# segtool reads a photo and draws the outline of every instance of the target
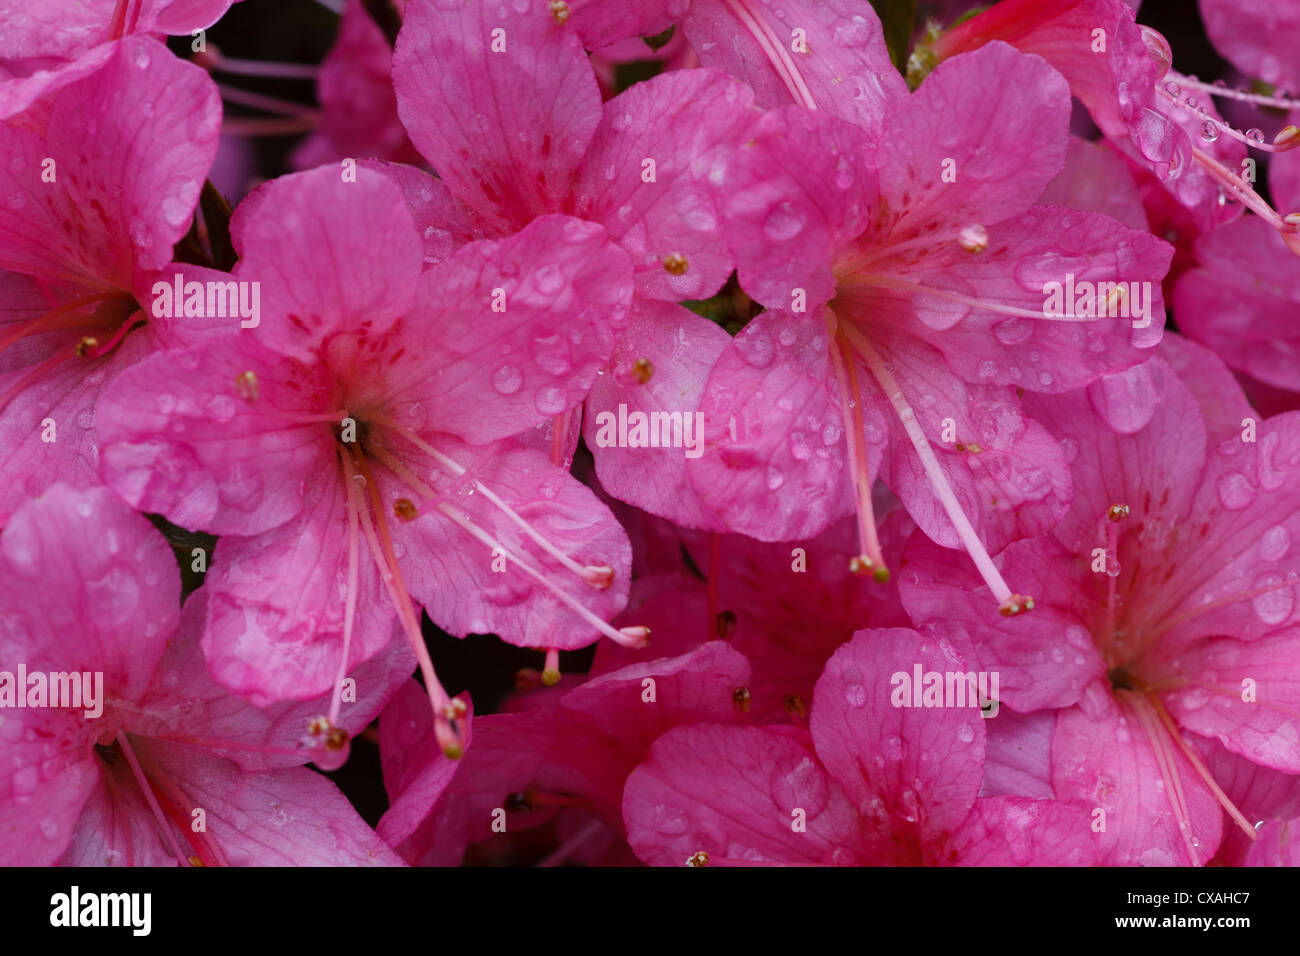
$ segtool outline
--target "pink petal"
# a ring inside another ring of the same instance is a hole
[[[901,589],[904,604],[917,626],[960,627],[976,644],[975,656],[982,667],[999,672],[1000,700],[1023,713],[1075,704],[1087,682],[1104,675],[1106,667],[1095,648],[1091,629],[1093,604],[1079,586],[1074,570],[1074,555],[1049,537],[1011,543],[998,557],[999,571],[1018,592],[1034,597],[1034,611],[1008,620],[998,613],[997,603],[965,554],[943,548],[916,534],[908,545],[905,564],[916,569],[915,578],[905,574]]]
[[[868,5],[843,0],[796,0],[780,6],[702,2],[692,4],[683,24],[688,38],[704,65],[726,71],[754,89],[759,106],[770,109],[794,103],[806,107],[810,97],[816,108],[856,123],[874,135],[879,132],[881,117],[890,102],[906,96],[906,85],[890,61],[878,17]],[[805,52],[792,52],[796,29],[803,31]],[[797,97],[793,90],[805,91]]]
[[[862,631],[832,656],[815,690],[810,726],[819,759],[866,820],[873,852],[888,860],[912,864],[934,857],[946,832],[963,820],[977,797],[983,773],[985,730],[978,706],[927,709],[893,705],[892,698],[901,691],[894,675],[905,674],[910,682],[915,664],[925,671],[966,671],[962,656],[947,639],[924,638],[915,631],[899,628]]]
[[[977,800],[971,813],[952,836],[947,847],[959,866],[1097,866],[1098,849],[1090,830],[1091,818],[1087,806],[1052,800],[1038,800],[1021,797],[995,797]]]
[[[613,240],[627,250],[635,265],[638,294],[672,301],[707,298],[719,289],[733,269],[723,237],[718,193],[729,160],[760,114],[752,107],[753,93],[730,77],[713,71],[696,69],[669,72],[633,86],[606,104],[577,178],[578,214],[603,224]],[[676,276],[664,265],[670,255],[686,258],[685,273]],[[653,181],[647,182],[647,159],[653,161]]]
[[[780,865],[794,863],[848,865],[864,862],[855,849],[862,844],[861,821],[837,784],[828,776],[809,747],[795,739],[763,728],[702,724],[674,729],[655,742],[647,759],[629,776],[622,806],[630,844],[640,858],[653,866],[682,866],[699,851],[707,853],[713,866],[721,860]]]
[[[493,633],[518,646],[571,649],[591,644],[599,635],[594,627],[518,567],[512,555],[522,556],[550,582],[603,620],[613,618],[626,604],[631,563],[630,547],[625,533],[591,491],[539,453],[503,445],[473,450],[447,437],[436,442],[440,450],[457,461],[537,531],[581,566],[606,566],[613,569],[613,584],[600,591],[541,551],[520,526],[478,494],[449,493],[451,507],[485,530],[506,549],[500,556],[433,507],[412,521],[389,524],[412,598],[425,604],[431,618],[449,634]],[[385,478],[384,501],[399,497],[406,490]]]
[[[1295,665],[1300,658],[1300,634],[1293,630],[1248,642],[1225,637],[1177,647],[1149,664],[1150,679],[1169,678],[1175,688],[1166,694],[1167,705],[1179,724],[1198,734],[1218,739],[1229,749],[1261,765],[1292,773],[1300,773],[1300,740],[1296,716],[1300,709],[1300,682]]]
[[[1214,350],[1228,365],[1270,385],[1300,391],[1300,374],[1295,361],[1295,349],[1300,346],[1292,317],[1300,301],[1300,285],[1296,280],[1296,258],[1272,227],[1252,216],[1224,225],[1201,237],[1196,244],[1198,266],[1181,275],[1174,289],[1174,302],[1180,328],[1187,336]]]
[[[102,292],[103,287],[131,289],[133,268],[156,269],[171,261],[173,244],[186,233],[205,176],[216,153],[221,108],[215,85],[205,72],[174,57],[157,41],[141,37],[120,42],[101,70],[61,89],[51,105],[44,136],[12,125],[0,125],[0,152],[12,158],[0,171],[0,193],[8,198],[0,210],[0,267],[51,278],[74,278]],[[55,183],[42,182],[45,156],[55,158]]]
[[[1052,743],[1053,785],[1058,798],[1104,811],[1105,830],[1099,834],[1103,864],[1118,866],[1161,866],[1202,864],[1213,856],[1223,833],[1223,812],[1215,797],[1164,728],[1143,699],[1135,705],[1127,694],[1114,695],[1099,681],[1093,684],[1083,705],[1060,711]],[[1165,754],[1173,773],[1165,773],[1156,753]],[[1145,723],[1136,708],[1143,707],[1149,715]],[[1094,816],[1098,826],[1103,818]]]
[[[732,339],[719,326],[679,306],[637,298],[634,302],[630,324],[614,351],[608,373],[598,378],[588,397],[584,419],[584,438],[594,457],[598,478],[606,491],[624,501],[689,527],[708,527],[713,523],[700,505],[686,475],[689,458],[703,453],[703,428],[696,426],[699,403],[709,371]],[[624,447],[619,443],[618,424],[625,407],[627,416],[642,415],[651,423],[653,414],[675,416],[683,428],[677,433],[683,447]],[[650,381],[640,382],[634,365],[643,358],[652,364]],[[687,426],[695,448],[686,447]]]
[[[1009,388],[967,384],[951,371],[937,351],[917,336],[882,336],[876,344],[883,359],[891,365],[902,390],[926,436],[942,436],[950,425],[956,440],[950,443],[932,442],[940,466],[960,505],[988,549],[995,552],[1011,540],[1043,533],[1052,527],[1068,506],[1071,479],[1059,445],[1040,424],[1022,415],[1017,398]],[[960,547],[959,538],[897,413],[879,389],[868,391],[868,402],[878,418],[888,423],[889,437],[879,476],[899,497],[914,520],[934,540],[949,547]]]
[[[717,514],[730,529],[763,540],[786,540],[814,535],[851,509],[850,477],[844,463],[843,414],[834,387],[825,326],[818,317],[770,310],[754,318],[725,348],[709,376],[700,407],[706,418],[705,454],[688,462],[687,472],[705,510]],[[868,474],[875,474],[879,444],[868,445]],[[879,439],[884,437],[883,423],[874,414],[869,421]]]
[[[808,310],[833,298],[837,282],[832,270],[834,253],[861,232],[879,199],[876,172],[872,167],[874,145],[862,129],[833,117],[792,107],[765,113],[749,140],[735,155],[726,175],[727,239],[736,261],[740,285],[753,297],[772,308]]]
[[[323,410],[329,406],[309,404],[329,387],[322,371],[270,353],[252,338],[259,333],[249,328],[222,345],[153,355],[118,377],[99,404],[101,471],[106,481],[137,508],[164,514],[179,525],[224,534],[255,534],[276,527],[298,515],[304,504],[304,482],[326,470],[337,474],[334,437],[323,423],[295,424],[287,415]],[[248,370],[256,375],[256,400],[241,397],[238,383]]]
[[[505,5],[439,7],[430,2],[412,2],[406,13],[392,63],[399,113],[413,141],[460,200],[503,232],[515,231],[540,214],[564,210],[573,175],[600,119],[600,99],[596,81],[576,32],[557,23],[539,7],[520,13]],[[506,48],[493,51],[494,40],[503,40]]]
[[[260,282],[263,323],[253,330],[259,343],[293,357],[310,359],[330,334],[344,330],[385,331],[413,305],[423,256],[420,239],[400,190],[390,178],[379,171],[358,167],[355,182],[344,181],[339,168],[326,166],[313,171],[283,176],[261,186],[242,202],[231,221],[232,240],[241,257],[234,275],[241,281]]]
[[[262,707],[283,700],[308,700],[332,689],[342,656],[348,565],[346,494],[337,468],[317,474],[307,482],[299,515],[273,530],[253,537],[222,536],[208,572],[208,619],[201,646],[214,678],[223,686]],[[383,650],[397,633],[396,612],[380,581],[365,543],[360,548],[356,611],[347,671]]]
[[[1129,228],[1145,232],[1149,228],[1138,188],[1126,162],[1106,141],[1087,141],[1071,135],[1064,169],[1048,186],[1040,198],[1040,203],[1098,213],[1120,222]]]
[[[509,239],[471,243],[421,276],[418,301],[427,308],[438,334],[407,328],[406,335],[418,334],[425,376],[419,387],[420,400],[436,412],[437,428],[478,444],[513,435],[576,406],[585,396],[615,347],[615,331],[626,323],[632,292],[631,272],[626,255],[609,241],[601,226],[567,217],[545,215]],[[504,312],[492,307],[499,300]]]
[[[82,489],[59,483],[17,509],[0,536],[0,604],[10,628],[3,636],[5,658],[24,660],[30,670],[103,672],[105,691],[116,699],[130,700],[139,696],[148,685],[179,618],[180,580],[172,550],[149,522],[102,486]]]
[[[889,205],[893,230],[919,230],[933,222],[952,232],[974,222],[989,227],[1027,210],[1063,167],[1068,143],[1069,90],[1063,78],[1039,58],[1026,56],[1001,43],[996,42],[941,64],[909,99],[895,101],[887,117],[878,155],[890,159],[880,165],[880,189]],[[946,159],[955,160],[955,182],[944,181],[943,166]]]

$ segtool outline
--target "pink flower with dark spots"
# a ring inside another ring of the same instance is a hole
[[[1247,762],[1291,774],[1300,773],[1300,687],[1294,677],[1300,646],[1296,584],[1300,512],[1294,499],[1300,468],[1300,416],[1290,413],[1259,422],[1212,353],[1171,336],[1157,358],[1070,396],[1032,399],[1031,408],[1067,451],[1072,467],[1075,499],[1051,535],[1011,544],[1000,557],[1001,570],[1032,583],[1040,597],[1034,616],[1009,623],[989,614],[980,582],[944,552],[917,536],[909,546],[902,599],[917,624],[959,628],[976,642],[978,666],[1002,672],[1002,701],[1017,712],[1054,714],[1050,777],[1058,798],[1084,801],[1104,813],[1103,860],[1112,865],[1203,864],[1213,857],[1226,828],[1238,827],[1253,840],[1254,827],[1206,764],[1202,738],[1211,738]],[[1136,393],[1154,395],[1154,409],[1119,432],[1101,423],[1093,409]],[[1194,394],[1179,379],[1197,383]]]
[[[153,39],[133,38],[115,45],[99,70],[53,93],[27,111],[0,123],[0,295],[0,464],[7,478],[0,486],[0,526],[26,497],[62,480],[85,484],[97,480],[97,401],[102,390],[113,377],[148,354],[222,330],[215,323],[162,319],[148,315],[153,280],[164,274],[170,280],[174,244],[186,233],[217,144],[220,106],[214,84],[201,70],[178,61]]]
[[[673,71],[636,85],[603,104],[593,71],[574,26],[540,3],[444,6],[422,0],[410,4],[394,55],[393,70],[399,112],[411,138],[485,237],[506,236],[538,216],[560,212],[600,224],[632,260],[636,285],[632,322],[587,403],[583,430],[603,484],[613,495],[689,526],[710,526],[713,520],[700,509],[685,473],[691,447],[703,372],[722,351],[728,338],[719,327],[675,303],[714,295],[734,268],[722,232],[719,191],[729,160],[757,117],[748,88],[719,72],[699,69]],[[672,450],[633,444],[600,430],[607,417],[666,415]],[[560,443],[556,460],[572,456],[572,446]],[[562,436],[571,433],[567,418],[553,426]]]
[[[853,570],[880,578],[888,574],[876,541],[870,486],[878,474],[931,538],[970,553],[1006,614],[1030,606],[1005,583],[987,556],[1011,540],[1047,531],[1069,502],[1069,478],[1057,444],[1019,406],[1018,391],[1059,393],[1140,361],[1160,336],[1163,312],[1157,284],[1169,261],[1168,245],[1099,214],[1033,203],[1065,163],[1068,93],[1063,79],[1039,59],[993,44],[940,66],[911,98],[892,99],[877,143],[859,126],[820,110],[793,107],[769,112],[728,173],[727,225],[742,287],[769,308],[737,334],[711,372],[704,394],[706,453],[688,466],[701,501],[735,530],[769,541],[815,534],[840,515],[857,511],[861,546]],[[1049,308],[1049,288],[1076,283],[1110,282],[1111,291],[1084,310]]]
[[[454,751],[457,708],[438,682],[420,634],[413,598],[451,634],[495,633],[519,645],[564,649],[583,646],[602,633],[620,641],[640,642],[643,630],[616,630],[606,623],[626,602],[630,557],[626,536],[591,492],[541,454],[516,445],[511,437],[581,402],[609,352],[632,291],[628,261],[597,225],[565,217],[543,217],[506,241],[470,243],[422,272],[422,245],[401,192],[384,174],[361,167],[355,183],[326,168],[279,179],[250,195],[234,218],[231,232],[240,255],[235,280],[262,283],[262,323],[204,347],[154,356],[114,384],[103,411],[103,471],[110,484],[136,506],[223,536],[210,575],[204,651],[218,681],[258,703],[315,696],[337,683],[347,668],[385,650],[395,614],[418,655],[444,746]]]

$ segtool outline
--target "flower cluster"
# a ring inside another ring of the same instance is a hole
[[[1300,0],[1201,0],[1205,32],[1250,91],[1177,72],[1177,51],[1122,0],[1006,0],[943,24],[882,23],[869,0],[336,0],[337,41],[320,66],[235,60],[206,41],[214,23],[250,11],[227,0],[0,3],[0,865],[450,865],[470,860],[613,865],[1300,865],[1300,437],[1300,100]],[[474,702],[439,659],[447,635],[485,672],[500,641],[536,658],[504,699]],[[336,781],[355,744],[377,749],[388,810],[367,820]],[[315,80],[317,108],[216,82],[221,74]],[[273,179],[250,180],[253,136],[297,137]],[[280,115],[231,116],[230,103]]]

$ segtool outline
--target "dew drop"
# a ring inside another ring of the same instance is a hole
[[[507,364],[498,368],[492,375],[492,385],[495,391],[504,396],[515,394],[522,387],[523,375],[517,367]]]

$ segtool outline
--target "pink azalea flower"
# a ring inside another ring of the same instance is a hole
[[[420,690],[412,683],[380,718],[380,739],[392,807],[381,821],[377,830],[409,863],[425,865],[451,865],[460,861],[468,844],[489,839],[496,833],[511,832],[543,824],[559,810],[576,809],[595,815],[616,832],[622,833],[621,812],[624,781],[658,736],[677,724],[740,719],[733,692],[746,684],[750,672],[743,656],[716,640],[688,654],[632,665],[589,681],[550,703],[522,713],[479,716],[473,724],[473,745],[458,763],[448,766],[426,725],[420,729],[412,716]]]
[[[979,666],[1001,671],[1003,702],[1017,711],[1055,713],[1050,776],[1058,798],[1082,800],[1106,815],[1102,844],[1108,864],[1203,864],[1214,855],[1227,825],[1254,837],[1252,825],[1198,753],[1199,738],[1213,738],[1246,761],[1290,774],[1300,772],[1300,691],[1294,678],[1300,647],[1295,581],[1298,552],[1290,545],[1300,526],[1294,490],[1300,487],[1300,418],[1291,412],[1259,423],[1220,362],[1202,348],[1170,336],[1159,355],[1140,367],[1103,379],[1078,394],[1029,403],[1072,459],[1074,501],[1051,535],[1014,543],[1000,555],[1002,570],[1033,582],[1041,596],[1034,617],[1004,623],[988,615],[977,578],[919,536],[910,543],[902,598],[915,621],[959,628],[977,642]],[[1154,410],[1132,418],[1121,435],[1102,421],[1096,410],[1154,394]]]
[[[1300,34],[1300,5],[1290,0],[1199,0],[1199,8],[1206,33],[1216,49],[1228,60],[1245,73],[1281,89],[1300,91],[1300,66],[1295,55],[1294,38]]]
[[[317,97],[321,106],[321,125],[296,148],[291,158],[291,165],[297,169],[306,169],[345,158],[373,157],[407,163],[418,163],[420,159],[399,120],[391,76],[392,50],[382,31],[359,0],[345,0],[339,23],[337,40],[322,62],[317,80]]]
[[[104,488],[81,490],[59,483],[18,510],[0,536],[0,663],[11,681],[26,672],[25,708],[7,699],[0,734],[6,756],[0,775],[0,863],[7,865],[400,865],[329,781],[300,765],[315,757],[326,761],[368,722],[415,663],[407,654],[390,669],[372,667],[355,672],[358,700],[347,707],[328,739],[311,740],[308,729],[323,701],[263,712],[231,698],[208,677],[198,646],[203,601],[200,592],[180,611],[178,569],[171,549],[149,523]],[[54,675],[72,673],[81,686],[81,698],[53,697]],[[31,681],[38,674],[51,683],[43,707]]]
[[[545,216],[506,241],[471,243],[422,273],[423,248],[401,189],[379,171],[359,166],[357,182],[344,182],[336,169],[324,167],[270,182],[244,201],[231,223],[239,259],[234,278],[263,288],[261,325],[198,349],[155,355],[115,381],[101,410],[103,474],[135,506],[223,536],[210,577],[204,651],[218,682],[258,703],[319,695],[350,667],[387,647],[394,611],[419,658],[441,739],[449,752],[463,748],[453,731],[461,709],[439,685],[423,643],[412,597],[446,630],[457,635],[493,632],[516,644],[562,649],[584,646],[601,633],[620,641],[640,641],[643,630],[617,631],[606,623],[626,602],[630,558],[626,536],[592,493],[539,453],[514,445],[510,437],[580,402],[613,348],[613,329],[626,314],[632,283],[626,258],[594,223]]]
[[[409,5],[392,63],[399,110],[410,137],[487,237],[507,236],[541,214],[563,213],[599,223],[632,259],[637,295],[632,322],[587,408],[585,432],[602,483],[613,495],[691,526],[707,525],[686,477],[686,425],[693,424],[703,372],[724,347],[728,337],[718,326],[673,303],[714,295],[733,268],[723,239],[717,192],[727,161],[756,118],[747,88],[712,70],[679,70],[639,83],[603,105],[592,68],[574,29],[546,3],[444,7],[422,0]],[[639,447],[599,431],[601,414],[617,415],[665,413],[680,422],[680,450]],[[567,434],[567,420],[555,426]]]
[[[213,83],[201,70],[177,60],[152,38],[132,38],[115,45],[99,70],[54,92],[27,111],[0,125],[0,264],[0,464],[7,478],[0,490],[0,526],[24,498],[60,480],[84,483],[96,481],[96,407],[101,388],[118,373],[151,352],[208,334],[205,324],[144,317],[138,303],[147,303],[152,282],[172,260],[173,246],[186,232],[217,143],[221,106]]]
[[[899,671],[910,678],[915,666],[941,673],[968,670],[960,644],[899,628],[863,631],[831,657],[814,691],[810,731],[698,723],[671,730],[652,744],[648,758],[628,778],[622,805],[630,843],[640,857],[652,865],[1089,865],[1096,859],[1085,806],[1021,797],[981,797],[987,723],[976,706],[907,707],[896,704]]]
[[[235,0],[55,0],[43,0],[38,6],[19,0],[0,0],[0,19],[5,25],[4,35],[0,39],[0,62],[27,60],[41,62],[75,59],[104,43],[132,35],[154,33],[188,36],[195,31],[208,28],[223,16]]]
[[[1082,386],[1100,375],[1137,363],[1160,337],[1163,309],[1152,285],[1169,263],[1167,245],[1102,215],[1033,203],[1062,168],[1067,147],[1068,93],[1062,79],[1042,61],[995,44],[941,65],[912,97],[891,99],[875,145],[862,127],[828,115],[860,112],[859,101],[775,110],[763,118],[750,148],[742,149],[728,171],[728,226],[742,288],[768,307],[728,345],[705,386],[706,454],[688,467],[697,491],[731,528],[761,539],[778,540],[813,534],[855,509],[862,529],[854,571],[887,576],[877,543],[870,497],[872,478],[879,474],[929,536],[970,552],[1006,614],[1030,606],[1005,583],[987,556],[1011,540],[1048,530],[1068,502],[1069,476],[1056,443],[1020,409],[1016,389],[1051,393]],[[1135,322],[1051,317],[1047,283],[1073,283],[1073,279],[1148,283]]]
[[[1274,388],[1300,391],[1300,369],[1296,362],[1300,335],[1293,318],[1300,303],[1300,264],[1271,227],[1259,217],[1247,216],[1199,238],[1195,246],[1197,265],[1179,278],[1173,295],[1181,332],[1211,348],[1228,366]],[[1283,160],[1300,159],[1300,152],[1276,158],[1270,172],[1270,185],[1280,208],[1300,210],[1300,178],[1290,180]]]
[[[1280,130],[1271,144],[1265,143],[1263,134],[1249,135],[1222,121],[1209,97],[1234,96],[1264,103],[1276,102],[1272,98],[1231,91],[1172,72],[1173,54],[1167,41],[1157,31],[1136,25],[1132,8],[1118,0],[1007,0],[939,36],[930,47],[913,56],[921,72],[934,62],[1000,40],[1041,56],[1062,72],[1103,133],[1135,160],[1151,169],[1160,181],[1194,217],[1201,232],[1240,213],[1228,200],[1238,201],[1269,223],[1295,253],[1300,254],[1300,241],[1295,224],[1286,222],[1242,176],[1243,145],[1265,152],[1286,151],[1300,144],[1293,127]]]

